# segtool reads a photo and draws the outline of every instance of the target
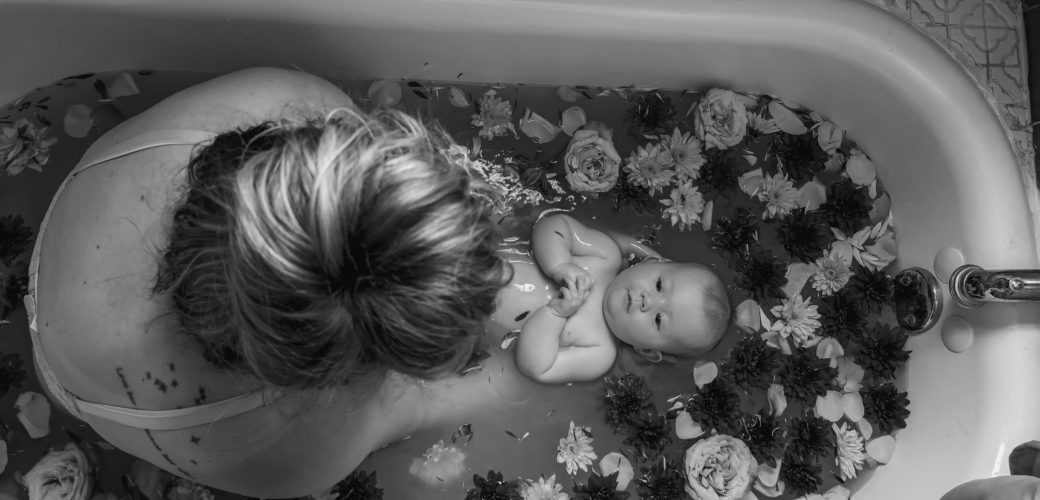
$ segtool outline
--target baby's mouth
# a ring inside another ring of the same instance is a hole
[[[625,308],[627,314],[631,312],[631,307],[633,303],[632,296],[630,291],[626,290],[626,304]]]

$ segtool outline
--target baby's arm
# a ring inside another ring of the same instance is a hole
[[[555,214],[544,218],[535,225],[532,234],[532,248],[535,259],[544,273],[559,283],[574,287],[577,274],[582,274],[579,267],[573,263],[574,256],[591,256],[605,258],[607,254],[617,252],[611,238],[603,232],[589,228],[568,215]],[[585,272],[587,279],[592,279]]]

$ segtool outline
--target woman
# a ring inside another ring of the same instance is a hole
[[[509,279],[508,266],[494,253],[498,235],[466,172],[443,154],[450,141],[406,115],[392,112],[360,113],[340,88],[312,75],[277,69],[250,69],[223,76],[179,92],[109,132],[92,145],[52,202],[33,255],[28,303],[37,369],[55,403],[89,424],[109,443],[180,476],[227,491],[265,498],[293,497],[321,491],[346,476],[370,452],[421,427],[455,418],[487,394],[488,384],[458,376],[480,349],[482,323],[494,309],[495,294]]]

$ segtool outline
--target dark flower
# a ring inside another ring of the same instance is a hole
[[[812,180],[816,173],[823,170],[828,159],[827,153],[820,148],[815,137],[809,133],[794,135],[783,132],[778,132],[775,137],[770,149],[777,159],[777,167],[782,169],[797,188]],[[767,169],[766,173],[772,175],[778,173],[773,169]]]
[[[656,91],[641,93],[635,98],[634,102],[626,111],[625,120],[629,127],[630,133],[637,137],[669,133],[674,125],[675,108],[672,104],[671,99]]]
[[[31,247],[33,243],[33,232],[25,225],[21,215],[6,215],[0,217],[0,262],[5,266],[10,267],[13,260]]]
[[[832,388],[838,371],[829,365],[829,360],[819,358],[816,354],[816,348],[796,348],[792,348],[792,354],[783,358],[783,364],[777,375],[780,382],[784,388],[787,396],[808,406],[815,405],[816,397],[825,395],[827,390]]]
[[[0,273],[0,320],[4,320],[23,303],[23,298],[28,292],[28,264],[23,260],[18,260],[13,266],[9,268],[6,274]]]
[[[823,255],[825,250],[835,238],[828,226],[822,222],[817,212],[806,212],[805,208],[798,208],[779,220],[776,230],[777,240],[792,258],[810,264]]]
[[[628,436],[623,442],[626,446],[633,446],[641,457],[651,458],[658,456],[672,442],[671,429],[665,416],[650,412],[645,412],[639,416],[630,418],[626,432]]]
[[[736,344],[732,347],[729,353],[729,359],[722,364],[722,373],[736,385],[746,390],[754,388],[767,389],[772,380],[773,373],[779,369],[781,362],[781,354],[779,350],[769,347],[766,340],[757,334],[746,335]]]
[[[516,480],[505,482],[501,473],[493,470],[489,470],[486,479],[476,474],[473,477],[474,487],[468,490],[465,500],[522,500],[519,490],[519,484]]]
[[[615,432],[620,432],[627,424],[630,417],[646,411],[653,411],[653,405],[651,401],[652,391],[646,387],[644,379],[636,374],[627,372],[619,376],[606,377],[603,398],[603,402],[606,408],[606,421]]]
[[[719,195],[736,191],[739,187],[738,178],[742,171],[747,165],[747,160],[740,156],[735,156],[731,150],[712,148],[703,153],[707,162],[700,168],[699,183],[699,188],[706,200],[713,199]]]
[[[691,416],[694,422],[698,423],[706,430],[714,428],[721,433],[728,431],[738,420],[740,413],[740,398],[722,378],[717,378],[713,381],[703,386],[698,393],[691,397],[687,405],[686,410]]]
[[[895,386],[889,382],[878,386],[867,387],[861,393],[865,411],[865,417],[883,433],[888,434],[897,429],[901,429],[906,427],[905,419],[911,414],[907,407],[909,403],[906,392],[898,392]]]
[[[795,457],[786,454],[780,470],[781,477],[787,485],[787,491],[795,496],[805,495],[816,493],[819,489],[822,479],[820,476],[821,472],[820,466],[808,461],[803,461]]]
[[[381,500],[383,497],[383,489],[376,487],[376,472],[366,473],[363,471],[356,470],[349,475],[334,486],[331,492],[334,495],[333,500]]]
[[[815,462],[817,458],[827,453],[835,447],[834,439],[830,422],[823,418],[805,415],[792,420],[788,427],[788,433],[789,441],[786,453],[790,456],[809,462]]]
[[[882,270],[873,271],[859,266],[847,285],[850,293],[862,300],[866,310],[874,312],[880,312],[884,306],[893,304],[893,280],[887,273]]]
[[[866,314],[863,308],[862,301],[857,300],[844,289],[836,293],[819,299],[818,310],[821,324],[820,331],[821,335],[834,337],[844,346],[849,345],[861,336],[861,331],[865,328]]]
[[[663,456],[653,462],[652,467],[640,467],[641,474],[636,480],[638,494],[641,500],[685,500],[686,496],[685,489],[685,480],[680,461],[669,460]]]
[[[869,225],[869,212],[871,208],[871,204],[864,189],[857,186],[848,179],[844,179],[833,183],[828,187],[827,201],[820,206],[819,210],[830,225],[839,229],[848,236]]]
[[[0,398],[6,395],[12,387],[20,388],[22,383],[26,380],[26,372],[23,368],[24,362],[18,354],[12,353],[0,355]]]
[[[715,228],[711,237],[712,247],[734,256],[746,254],[751,246],[757,243],[756,234],[758,229],[757,222],[758,218],[744,207],[737,209],[733,217],[722,217],[715,222]]]
[[[616,491],[618,477],[620,471],[616,471],[608,476],[602,476],[594,472],[590,474],[588,483],[574,485],[573,490],[576,495],[574,500],[625,500],[631,495],[625,491]]]
[[[782,454],[784,450],[785,429],[782,422],[778,422],[775,416],[763,409],[757,415],[744,415],[741,419],[741,427],[738,438],[748,446],[752,454],[759,463],[767,463],[774,467],[776,461]]]
[[[782,287],[787,283],[786,271],[787,267],[785,263],[771,254],[768,250],[762,249],[753,250],[743,259],[737,263],[734,283],[739,287],[747,291],[753,299],[760,302],[766,298],[781,298],[785,297]]]
[[[911,352],[904,349],[909,335],[900,327],[889,327],[883,324],[878,324],[848,346],[849,354],[857,364],[863,367],[868,378],[874,380],[891,379],[895,378],[895,371],[907,361]]]
[[[657,213],[658,208],[653,197],[648,192],[645,188],[631,184],[627,179],[627,176],[621,175],[611,192],[612,208],[615,212],[619,211],[626,206],[631,205],[637,214],[644,215]]]

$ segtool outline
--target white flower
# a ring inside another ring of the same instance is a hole
[[[791,337],[796,345],[800,347],[811,347],[816,345],[821,339],[815,332],[821,325],[819,320],[821,316],[817,310],[819,306],[811,304],[809,299],[802,300],[801,295],[796,295],[790,299],[783,299],[781,305],[775,306],[771,309],[772,314],[781,318],[778,322],[782,325],[773,329],[779,331],[783,337]]]
[[[703,196],[693,185],[689,180],[671,190],[670,199],[660,201],[667,207],[662,214],[662,218],[670,220],[672,226],[678,225],[681,230],[685,230],[701,220],[701,214],[705,207]]]
[[[699,178],[701,168],[706,161],[702,154],[702,142],[688,133],[682,133],[676,128],[671,136],[661,136],[662,143],[673,159],[678,177],[682,181],[690,179],[695,180]]]
[[[669,184],[675,172],[671,169],[674,165],[674,160],[668,152],[661,144],[639,146],[628,159],[624,169],[628,174],[626,179],[631,183],[648,189],[651,196]]]
[[[520,494],[524,500],[569,500],[570,496],[562,491],[563,486],[556,483],[555,473],[548,478],[542,477],[536,481],[530,480],[524,482],[520,490]]]
[[[571,420],[567,435],[563,438],[561,438],[558,447],[557,463],[564,463],[568,474],[572,475],[576,474],[577,470],[587,471],[589,467],[597,457],[596,453],[593,450],[592,444],[593,438],[589,436],[588,430],[584,427],[577,427]]]
[[[747,113],[748,123],[748,127],[760,134],[768,134],[780,131],[780,129],[774,121],[765,117],[760,113],[749,111]]]
[[[512,123],[512,115],[513,111],[510,102],[500,99],[492,88],[482,95],[478,113],[472,115],[472,125],[480,128],[479,136],[487,140],[491,140],[498,136],[505,136],[509,130],[516,134],[515,129]]]
[[[90,464],[84,452],[75,444],[70,442],[66,446],[64,450],[50,452],[43,457],[24,475],[22,483],[27,487],[30,500],[58,499],[67,500],[86,500],[90,498],[93,487],[93,476]]]
[[[466,469],[464,462],[466,454],[454,445],[447,446],[440,440],[424,452],[422,459],[414,459],[409,469],[410,473],[418,477],[425,483],[429,485],[437,485],[447,481],[451,481],[460,476]]]
[[[774,175],[765,175],[762,181],[761,189],[758,191],[757,196],[760,201],[766,202],[766,210],[762,215],[763,219],[771,218],[788,214],[797,207],[798,191],[793,187],[793,182],[788,179],[786,174],[782,173]]]
[[[832,424],[832,428],[836,436],[837,451],[835,460],[840,469],[841,480],[845,481],[856,477],[858,471],[863,469],[863,463],[866,458],[864,448],[863,438],[856,429],[848,428],[846,423],[843,422],[840,427],[836,424]]]
[[[873,271],[883,269],[895,259],[896,249],[896,243],[891,226],[893,219],[890,212],[888,218],[872,226],[866,227],[849,236],[845,235],[840,229],[831,227],[831,231],[838,240],[832,243],[830,248],[849,260],[854,259],[865,267]]]
[[[816,260],[816,264],[818,271],[812,276],[813,281],[812,286],[824,296],[829,296],[843,288],[848,282],[853,273],[850,270],[850,262],[837,252],[830,248],[824,255]]]
[[[726,149],[734,146],[742,141],[745,137],[748,119],[746,106],[743,102],[734,92],[723,89],[713,88],[706,93],[693,109],[695,133],[699,139],[703,140],[707,147]]]

